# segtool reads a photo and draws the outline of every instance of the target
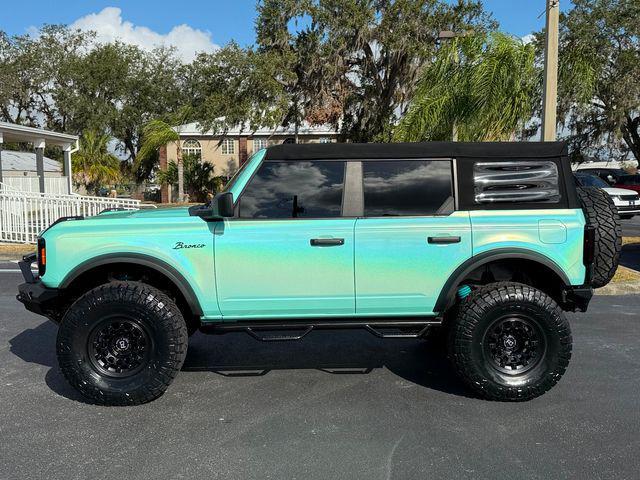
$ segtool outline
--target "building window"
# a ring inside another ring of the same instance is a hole
[[[233,139],[229,138],[224,138],[221,145],[223,155],[230,155],[235,153],[235,142]]]
[[[260,150],[268,147],[268,139],[264,137],[260,137],[256,138],[253,138],[253,151],[256,152]]]
[[[197,140],[189,139],[183,142],[183,151],[184,155],[192,155],[201,158],[202,151],[201,144]]]
[[[318,141],[319,143],[323,143],[323,144],[327,143],[331,143],[331,139],[328,137],[320,137]]]

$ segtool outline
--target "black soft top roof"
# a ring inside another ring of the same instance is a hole
[[[567,147],[565,142],[424,142],[420,143],[372,143],[284,144],[272,146],[267,149],[265,160],[297,160],[330,159],[431,158],[544,158],[563,156],[567,155]]]

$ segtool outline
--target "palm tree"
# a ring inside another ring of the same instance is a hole
[[[141,147],[136,157],[136,164],[138,164],[152,155],[161,147],[172,143],[176,145],[177,175],[178,173],[178,202],[184,201],[184,170],[182,150],[182,144],[180,140],[180,126],[187,123],[190,112],[189,108],[183,108],[166,121],[159,119],[149,121],[143,128],[143,139]],[[171,124],[178,125],[172,128]]]
[[[109,135],[93,130],[89,130],[84,132],[80,139],[80,149],[72,155],[72,166],[74,181],[77,184],[83,185],[89,190],[95,190],[105,183],[108,184],[117,182],[120,178],[120,160],[114,155],[108,152],[108,143],[110,139]]]
[[[518,130],[524,128],[526,121],[532,118],[539,80],[534,61],[535,57],[535,46],[498,32],[489,36],[481,35],[454,38],[440,49],[434,62],[423,71],[414,97],[406,114],[394,131],[395,141],[450,140],[456,134],[461,141],[495,141],[512,139]]]

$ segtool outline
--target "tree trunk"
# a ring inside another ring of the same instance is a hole
[[[178,140],[177,149],[177,162],[178,184],[178,202],[184,202],[184,170],[182,154],[182,149],[179,141]]]
[[[622,131],[625,142],[637,161],[640,163],[640,116],[634,118],[627,114],[625,123],[622,126]]]

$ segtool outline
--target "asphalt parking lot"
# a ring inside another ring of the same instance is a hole
[[[0,479],[200,478],[343,479],[506,478],[596,478],[637,479],[640,468],[640,296],[596,297],[588,314],[570,315],[575,340],[572,363],[559,385],[542,397],[526,403],[494,403],[474,398],[460,385],[439,353],[429,349],[427,342],[416,340],[381,340],[365,332],[313,332],[299,343],[261,344],[243,333],[211,338],[197,333],[192,340],[184,369],[164,396],[151,404],[128,408],[111,408],[88,405],[64,382],[55,360],[55,324],[25,311],[13,296],[21,275],[3,271],[0,275]],[[16,269],[15,264],[4,264],[0,269]]]

